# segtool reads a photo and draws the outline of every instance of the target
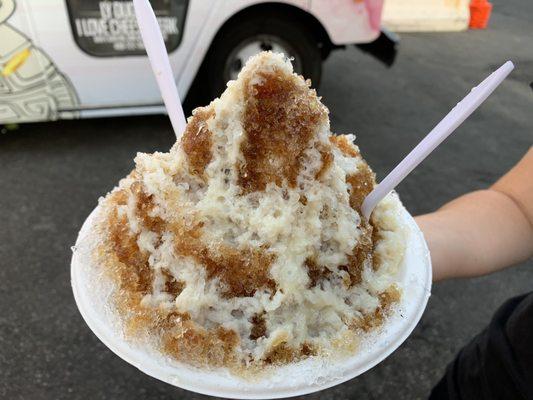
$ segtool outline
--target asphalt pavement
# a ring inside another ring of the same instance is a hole
[[[88,329],[77,310],[71,293],[69,269],[71,249],[81,224],[103,195],[131,170],[136,152],[166,151],[174,143],[170,125],[165,116],[146,116],[23,125],[0,136],[0,399],[202,399],[206,397],[175,388],[146,376],[114,355]],[[471,118],[400,185],[398,190],[407,208],[414,214],[429,212],[458,195],[487,186],[519,160],[533,142],[533,93],[530,83],[533,79],[533,4],[528,0],[493,0],[494,10],[489,30],[456,33],[404,34],[396,64],[390,70],[354,48],[334,52],[326,62],[319,93],[330,110],[332,130],[338,133],[355,133],[363,153],[379,177],[383,177],[475,84],[508,59],[515,61],[516,70]],[[304,397],[308,399],[425,399],[456,352],[487,324],[492,314],[506,298],[533,290],[533,264],[531,260],[525,264],[482,278],[451,281],[436,284],[426,312],[416,330],[393,355],[364,375],[331,389]]]

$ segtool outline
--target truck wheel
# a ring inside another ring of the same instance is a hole
[[[212,98],[217,97],[223,92],[228,81],[236,79],[239,72],[249,58],[261,51],[271,50],[275,52],[281,52],[290,57],[295,71],[306,78],[311,79],[313,87],[318,87],[321,75],[322,62],[321,51],[315,38],[306,26],[298,21],[289,21],[281,15],[276,16],[272,15],[266,16],[253,16],[233,24],[223,30],[212,44],[207,60],[207,77]]]

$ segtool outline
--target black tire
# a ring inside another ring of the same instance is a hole
[[[272,41],[279,40],[283,47],[290,46],[294,56],[300,60],[301,69],[296,72],[311,80],[314,88],[318,87],[320,82],[322,65],[321,51],[316,39],[307,26],[299,21],[292,20],[281,14],[274,14],[250,16],[243,20],[235,21],[223,29],[212,44],[207,58],[206,68],[207,80],[211,97],[218,97],[226,87],[228,75],[225,69],[228,59],[235,50],[244,43],[259,36],[268,36]]]

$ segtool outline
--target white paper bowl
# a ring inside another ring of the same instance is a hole
[[[398,274],[397,281],[402,290],[402,297],[394,312],[385,322],[381,328],[371,333],[362,341],[356,354],[341,360],[315,357],[276,368],[272,373],[251,382],[233,375],[225,369],[203,370],[175,361],[140,343],[124,340],[120,319],[114,315],[111,298],[113,285],[94,264],[92,254],[96,238],[91,233],[98,211],[98,207],[90,214],[80,231],[74,251],[71,266],[71,282],[76,303],[85,321],[98,338],[117,355],[150,376],[181,388],[208,395],[242,399],[279,398],[301,395],[325,389],[344,382],[365,372],[389,356],[412,332],[422,315],[430,295],[432,277],[429,252],[422,234],[412,217],[402,206],[401,215],[408,232],[406,253]]]

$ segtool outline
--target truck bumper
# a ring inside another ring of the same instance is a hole
[[[380,36],[372,42],[368,43],[354,45],[364,52],[368,53],[380,61],[384,63],[387,67],[391,67],[395,61],[398,50],[400,39],[398,35],[383,28],[382,28]]]

